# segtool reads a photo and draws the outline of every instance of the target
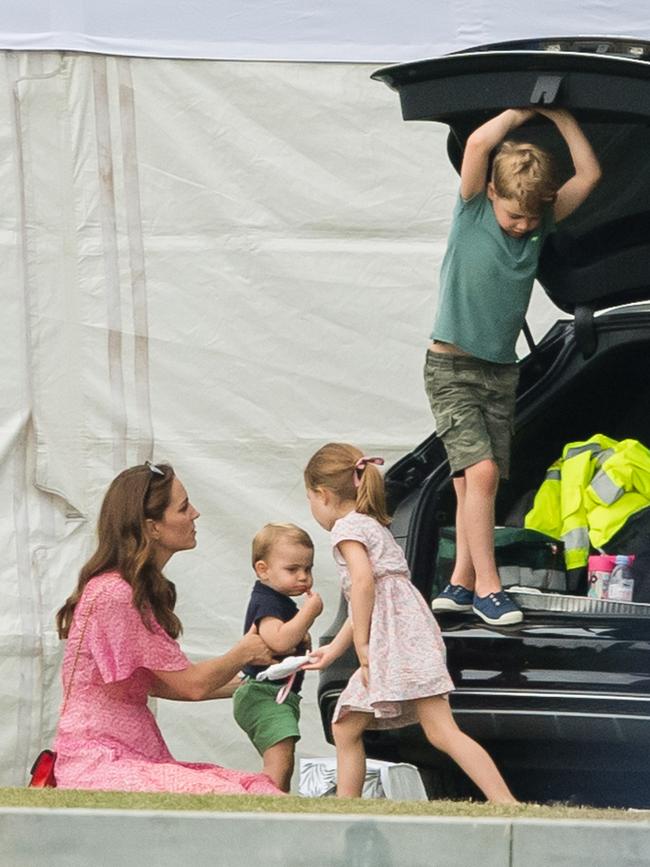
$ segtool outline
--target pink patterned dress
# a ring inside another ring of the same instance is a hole
[[[54,746],[57,756],[55,771],[57,785],[62,788],[106,790],[241,794],[282,794],[266,775],[230,770],[213,764],[177,762],[170,754],[147,703],[154,670],[181,671],[190,664],[178,645],[152,617],[152,630],[145,627],[137,610],[132,606],[132,587],[117,573],[104,573],[89,580],[75,610],[63,662],[63,681],[64,695],[72,676],[70,692],[61,714]]]
[[[371,621],[369,648],[369,689],[362,684],[360,669],[354,673],[340,697],[332,719],[336,721],[352,710],[374,715],[369,728],[397,728],[417,722],[414,700],[423,697],[448,694],[454,687],[445,664],[446,653],[440,630],[427,603],[411,582],[408,566],[403,552],[388,529],[370,516],[353,511],[336,521],[331,531],[333,550],[344,596],[349,604],[351,581],[345,561],[336,545],[345,540],[358,541],[365,547],[371,564],[375,581],[375,598]]]

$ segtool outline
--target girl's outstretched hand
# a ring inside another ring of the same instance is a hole
[[[322,645],[321,647],[311,650],[309,654],[313,661],[303,666],[303,670],[322,670],[326,668],[336,659],[338,655],[333,653],[330,645]]]

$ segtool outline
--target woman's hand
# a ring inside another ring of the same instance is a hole
[[[257,628],[254,624],[241,640],[222,656],[192,664],[180,671],[152,670],[156,679],[149,693],[159,697],[177,700],[195,701],[227,697],[231,696],[236,686],[237,673],[248,664],[254,664],[267,666],[275,661],[271,650],[258,633]]]
[[[264,665],[269,665],[276,661],[274,657],[273,652],[258,633],[257,625],[253,624],[249,630],[235,646],[233,649],[241,652],[246,659],[245,664]]]

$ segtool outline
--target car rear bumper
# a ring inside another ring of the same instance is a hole
[[[459,690],[452,695],[454,716],[460,728],[481,741],[543,741],[620,744],[650,747],[650,698],[628,695],[574,691],[570,693],[524,690]]]
[[[622,748],[641,749],[650,759],[650,698],[636,695],[586,692],[555,692],[540,690],[518,690],[458,689],[450,697],[455,720],[463,731],[482,742],[499,743],[524,742],[533,746],[540,743],[599,745]],[[372,744],[382,744],[382,737],[394,748],[401,741],[403,746],[415,737],[413,727],[385,732],[373,732]],[[322,692],[320,699],[324,728],[331,740],[330,721],[340,690],[333,689]]]

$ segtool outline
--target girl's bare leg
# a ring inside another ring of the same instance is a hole
[[[350,712],[332,726],[333,737],[336,745],[337,767],[337,797],[345,797],[354,798],[361,797],[366,770],[366,761],[365,748],[363,742],[363,734],[371,719],[370,714],[358,712]]]
[[[475,741],[460,730],[454,720],[448,700],[442,696],[431,696],[416,701],[418,718],[428,740],[433,746],[449,755],[478,787],[483,792],[487,799],[496,803],[509,804],[518,803],[512,794],[489,754]]]

